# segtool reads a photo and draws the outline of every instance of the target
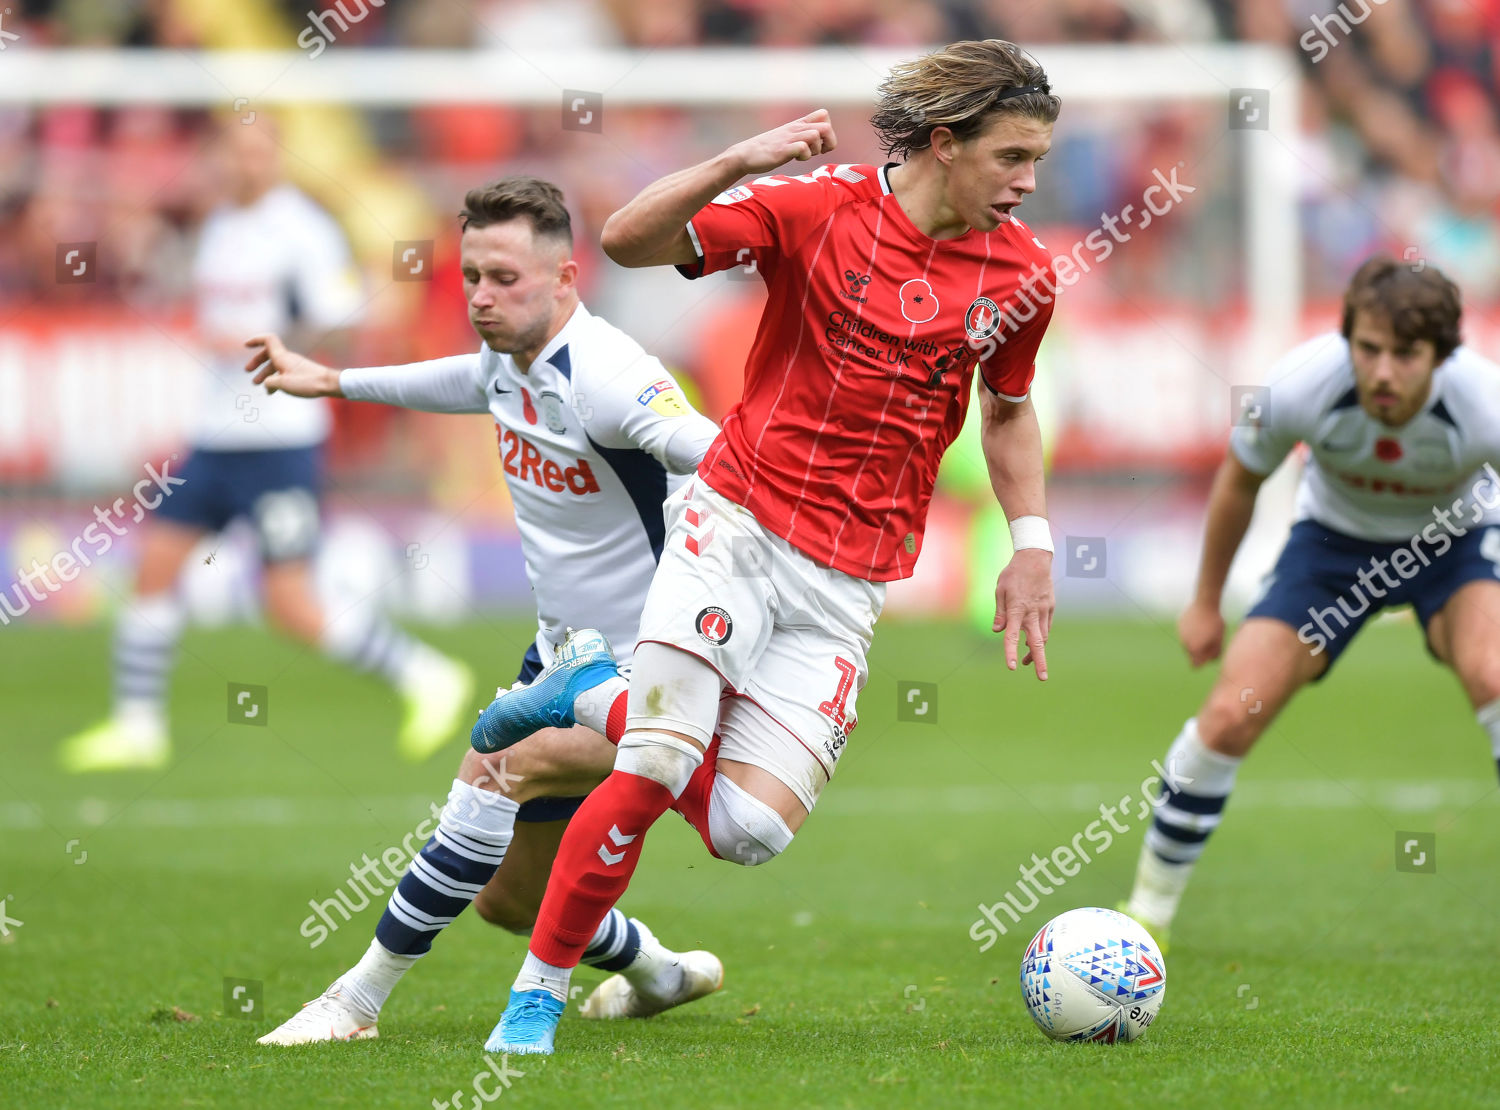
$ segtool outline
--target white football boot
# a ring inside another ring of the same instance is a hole
[[[341,984],[337,982],[321,995],[305,1004],[300,1011],[274,1030],[256,1040],[259,1045],[286,1046],[311,1043],[373,1039],[379,1036],[376,1023],[358,1010],[342,997]]]
[[[644,1018],[704,997],[721,989],[724,981],[723,963],[713,953],[703,950],[676,953],[664,947],[643,923],[631,918],[641,937],[641,950],[631,968],[652,969],[657,973],[649,978],[662,979],[661,972],[676,964],[682,971],[675,990],[659,991],[644,983],[638,987],[623,973],[613,975],[598,986],[580,1007],[581,1016],[588,1019]],[[648,975],[637,975],[640,979],[649,982]]]

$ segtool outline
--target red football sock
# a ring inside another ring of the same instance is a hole
[[[568,825],[558,851],[530,943],[530,953],[549,964],[564,968],[576,967],[604,917],[624,893],[636,867],[648,828],[674,803],[670,790],[653,780],[616,770],[588,796]]]
[[[618,746],[625,731],[625,727],[628,698],[628,690],[617,695],[610,707],[607,717],[605,735],[609,742]]]
[[[687,786],[672,807],[679,813],[697,830],[711,854],[717,858],[721,858],[714,848],[708,824],[708,812],[716,770],[716,764],[720,740],[716,736],[705,752],[702,764],[696,769]]]

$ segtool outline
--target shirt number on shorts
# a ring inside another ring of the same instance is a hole
[[[846,706],[848,698],[853,689],[857,669],[854,663],[841,657],[836,657],[833,662],[839,673],[839,679],[836,691],[832,698],[821,703],[818,708],[819,712],[830,718],[841,731],[846,729]]]

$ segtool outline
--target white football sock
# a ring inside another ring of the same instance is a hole
[[[1500,770],[1500,697],[1479,708],[1476,715],[1479,722],[1490,738],[1492,745],[1492,752],[1497,764],[1497,770]]]
[[[430,664],[430,657],[438,654],[391,623],[383,614],[361,606],[338,615],[326,615],[320,647],[327,656],[364,672],[380,676],[392,685],[404,691],[415,681],[422,667]]]
[[[1143,845],[1127,910],[1131,915],[1159,926],[1169,926],[1209,834],[1217,827],[1242,759],[1212,751],[1202,742],[1195,718],[1188,720],[1166,755],[1164,767],[1171,781],[1162,784],[1162,795]]]
[[[647,926],[638,919],[631,918],[639,933],[640,947],[633,961],[620,972],[639,993],[656,997],[669,997],[681,989],[684,972],[678,955],[661,944]]]
[[[177,644],[186,621],[185,608],[171,591],[147,597],[135,598],[120,611],[114,634],[113,654],[114,674],[114,701],[116,718],[145,732],[165,732],[167,690]]]
[[[1170,925],[1192,873],[1194,863],[1168,863],[1147,847],[1143,847],[1138,860],[1137,870],[1126,912],[1137,919],[1158,926],[1166,927]]]
[[[522,967],[513,985],[514,990],[522,992],[541,989],[546,991],[562,1002],[567,1002],[572,969],[557,967],[541,960],[528,950]]]
[[[340,979],[343,996],[373,1023],[378,1017],[381,1009],[400,978],[421,957],[400,955],[389,951],[377,940],[373,940],[359,962]]]
[[[620,676],[614,676],[582,693],[574,701],[575,722],[606,736],[608,716],[618,696],[627,692],[628,686],[626,679]]]

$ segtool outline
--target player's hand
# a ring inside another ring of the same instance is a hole
[[[818,109],[799,119],[736,144],[727,151],[744,174],[767,174],[791,160],[806,160],[814,156],[832,151],[836,146],[836,138],[827,109]]]
[[[1221,656],[1225,624],[1217,604],[1209,604],[1195,600],[1184,611],[1178,622],[1179,639],[1187,653],[1192,667],[1196,668]]]
[[[299,397],[311,398],[342,395],[338,383],[338,371],[285,347],[279,336],[268,333],[252,337],[243,344],[253,352],[245,366],[246,371],[253,374],[252,384],[264,384],[268,395],[281,391]]]
[[[1052,577],[1052,553],[1039,549],[1024,549],[1016,553],[998,578],[996,590],[996,616],[992,631],[1005,633],[1005,656],[1008,670],[1016,670],[1020,634],[1025,631],[1027,646],[1026,654],[1020,661],[1021,666],[1034,665],[1038,679],[1044,681],[1048,678],[1044,646],[1049,635],[1055,606]]]

